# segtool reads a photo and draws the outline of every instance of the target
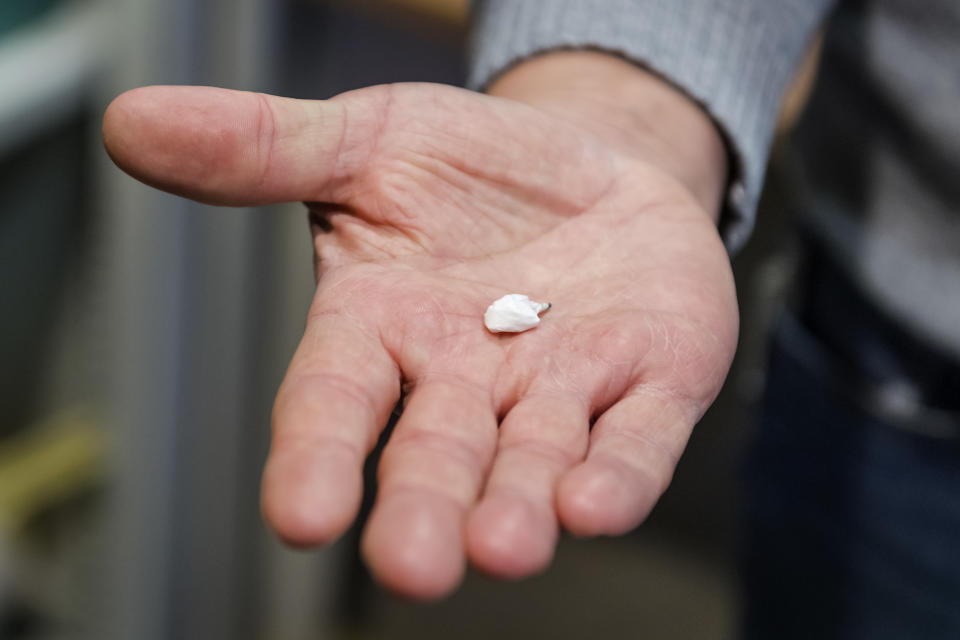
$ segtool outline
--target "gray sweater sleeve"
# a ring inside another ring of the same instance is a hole
[[[591,48],[612,52],[660,74],[696,100],[718,124],[729,146],[734,162],[721,230],[729,251],[734,252],[746,241],[751,229],[782,96],[809,41],[835,0],[476,0],[473,4],[473,45],[469,85],[481,89],[511,66],[538,53],[556,49]]]

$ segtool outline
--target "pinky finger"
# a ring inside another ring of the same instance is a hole
[[[681,410],[676,400],[661,393],[654,393],[640,389],[621,400],[601,415],[592,430],[588,454],[584,462],[569,471],[560,481],[557,494],[557,510],[564,527],[573,534],[582,536],[621,535],[633,529],[645,519],[669,484],[675,467],[692,430],[696,418]]]

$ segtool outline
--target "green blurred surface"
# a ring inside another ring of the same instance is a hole
[[[0,0],[0,38],[19,27],[39,17],[62,0]]]

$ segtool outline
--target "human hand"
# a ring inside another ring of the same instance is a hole
[[[271,451],[264,473],[262,501],[266,518],[284,541],[305,546],[330,542],[351,525],[360,504],[362,465],[401,394],[405,408],[380,462],[377,501],[363,537],[363,553],[376,578],[399,593],[422,598],[440,597],[459,584],[467,557],[477,568],[501,577],[521,577],[549,565],[561,525],[576,535],[621,535],[641,522],[665,488],[693,426],[713,400],[727,372],[736,342],[737,318],[730,268],[708,205],[670,172],[551,110],[437,85],[395,85],[358,90],[327,101],[300,101],[208,88],[158,87],[135,90],[116,99],[104,118],[106,148],[121,167],[146,183],[208,203],[234,205],[300,200],[311,203],[318,283],[304,336],[276,398]],[[554,304],[536,330],[516,335],[491,335],[482,324],[483,311],[494,299],[513,291]]]

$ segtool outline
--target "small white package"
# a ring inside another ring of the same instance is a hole
[[[528,296],[520,294],[508,294],[493,302],[487,309],[484,315],[484,324],[489,331],[495,333],[514,333],[526,331],[537,326],[540,322],[539,314],[552,307],[550,303],[542,303],[530,300]]]

